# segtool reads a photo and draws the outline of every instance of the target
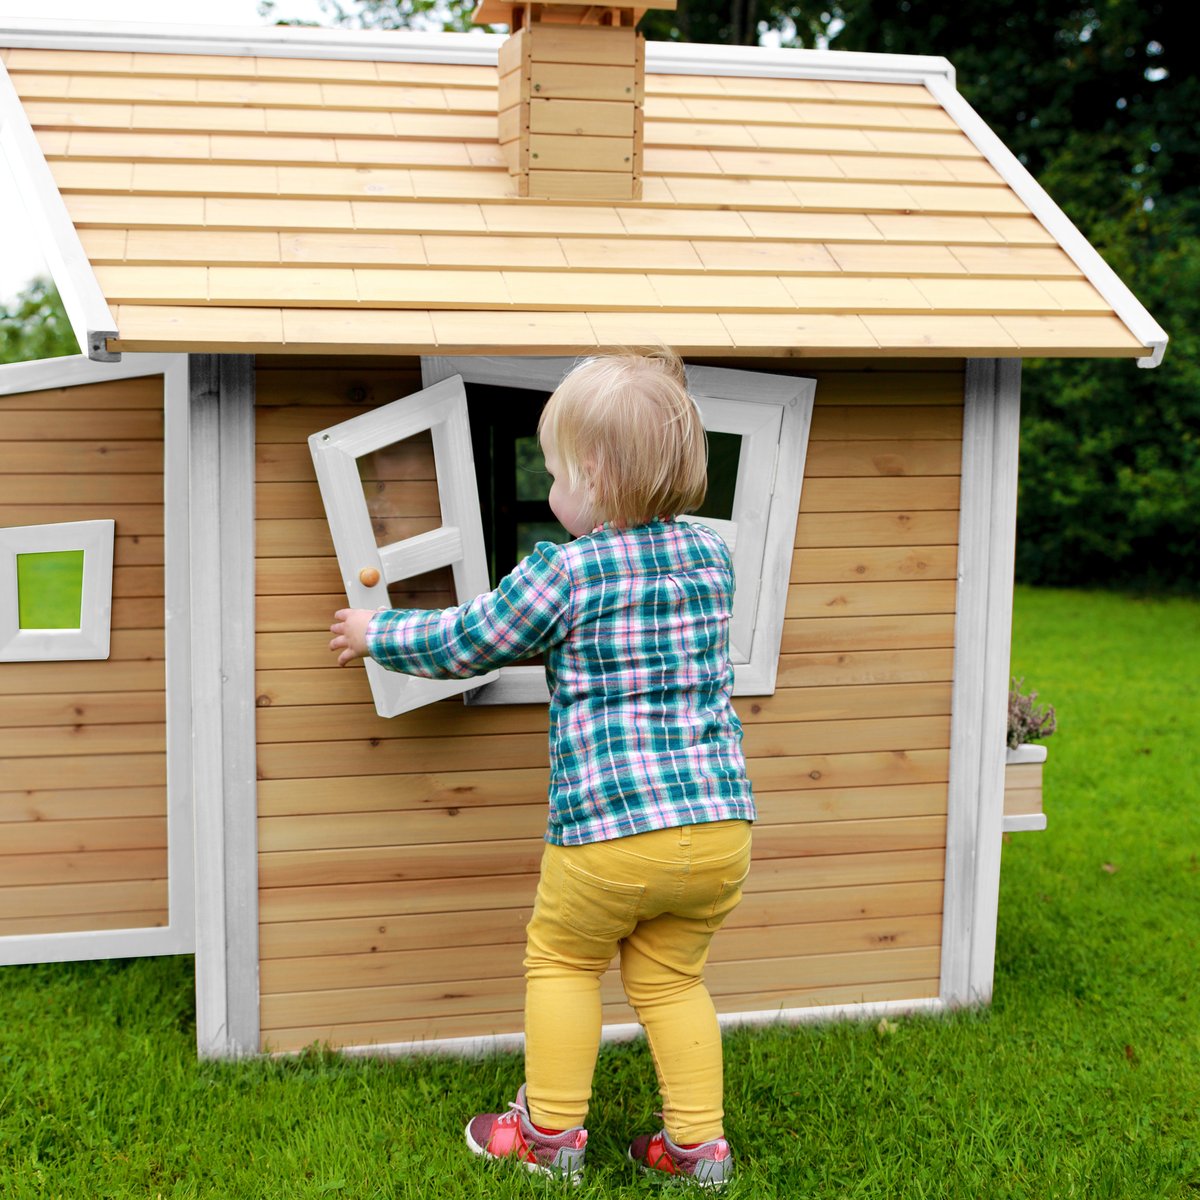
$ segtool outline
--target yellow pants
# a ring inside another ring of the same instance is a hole
[[[702,977],[712,935],[739,902],[750,859],[750,823],[742,819],[666,829],[582,846],[546,845],[532,918],[527,929],[526,976],[526,1097],[532,1121],[543,1128],[564,1129],[585,1123],[601,1032],[600,978],[619,949],[621,977],[628,998],[646,1032],[659,1081],[666,1132],[678,1143],[696,1143],[723,1136],[723,1088],[721,1038],[715,1011]]]

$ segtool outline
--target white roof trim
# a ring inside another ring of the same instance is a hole
[[[0,43],[8,47],[187,54],[431,62],[495,66],[499,47],[508,35],[485,33],[415,33],[407,31],[362,31],[272,26],[258,28],[146,23],[73,21],[29,18],[0,18]],[[920,83],[931,74],[954,80],[953,67],[942,57],[655,42],[647,42],[647,71],[660,73],[713,74]]]
[[[1021,162],[989,127],[951,83],[931,76],[925,84],[964,132],[1097,289],[1135,338],[1154,351],[1150,356],[1136,359],[1139,367],[1153,368],[1162,361],[1168,339],[1167,334]]]
[[[0,62],[0,158],[6,161],[36,240],[58,288],[72,329],[83,352],[96,361],[118,361],[120,356],[107,350],[107,338],[118,336],[115,323],[65,205],[4,65]]]

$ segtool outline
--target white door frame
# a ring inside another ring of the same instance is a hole
[[[158,375],[164,378],[164,545],[167,760],[168,924],[161,927],[0,936],[0,965],[189,953],[195,947],[195,896],[193,854],[192,769],[189,613],[190,609],[187,357],[181,354],[127,354],[120,363],[93,362],[81,355],[0,366],[0,395]]]

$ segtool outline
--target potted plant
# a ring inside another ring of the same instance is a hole
[[[1010,832],[1046,829],[1042,798],[1043,768],[1047,755],[1046,747],[1034,743],[1051,735],[1056,729],[1055,709],[1051,705],[1039,706],[1037,691],[1024,692],[1024,679],[1013,678],[1011,682],[1009,695],[1003,831]]]

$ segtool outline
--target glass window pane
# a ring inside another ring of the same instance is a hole
[[[33,630],[81,628],[84,550],[79,550],[16,554],[19,621],[19,628]]]
[[[734,495],[741,449],[742,435],[711,431],[707,433],[709,454],[708,469],[708,488],[704,503],[694,512],[696,516],[727,520],[733,520]]]
[[[536,435],[515,438],[516,462],[516,489],[517,499],[523,501],[548,501],[552,481],[545,467],[544,457]]]

